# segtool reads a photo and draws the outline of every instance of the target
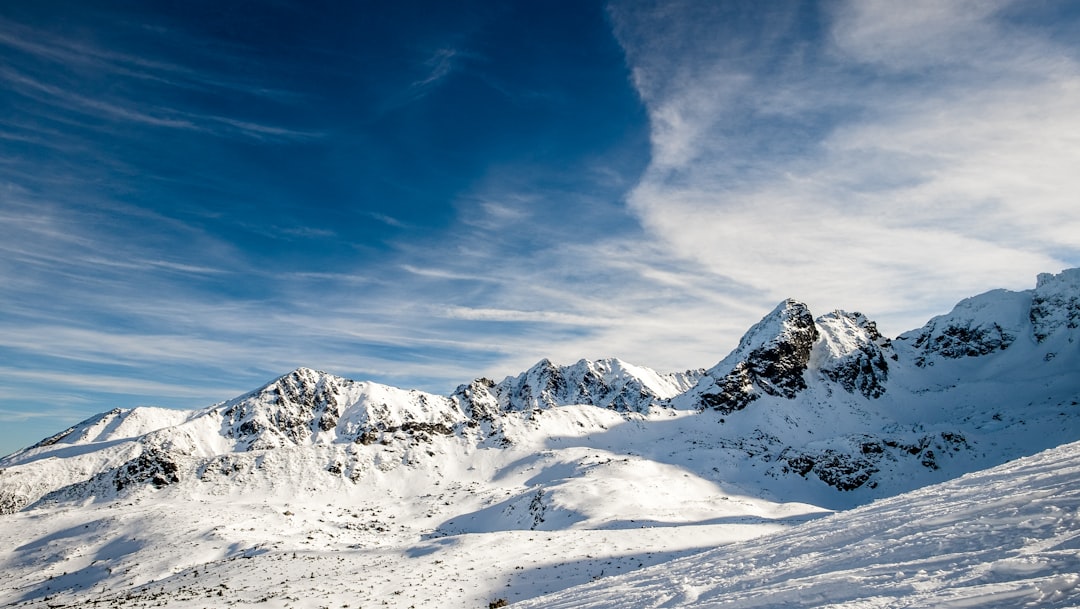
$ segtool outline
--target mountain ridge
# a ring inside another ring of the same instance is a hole
[[[140,484],[159,488],[206,471],[208,463],[228,460],[228,455],[310,446],[340,446],[329,471],[349,469],[341,463],[361,458],[345,449],[351,445],[417,445],[437,436],[453,437],[464,453],[484,445],[507,446],[527,427],[537,428],[538,413],[569,406],[589,406],[648,421],[676,411],[718,412],[716,445],[725,447],[711,458],[750,459],[764,467],[768,476],[787,483],[798,478],[811,484],[793,499],[822,495],[818,483],[839,492],[860,491],[859,502],[904,487],[896,478],[946,470],[955,473],[985,462],[991,444],[987,430],[1049,424],[1055,417],[1046,409],[1026,413],[990,412],[973,405],[984,395],[993,395],[995,374],[1034,375],[1067,369],[1067,362],[1080,362],[1075,342],[1080,318],[1080,269],[1039,275],[1035,289],[1022,291],[994,290],[960,301],[953,310],[893,339],[884,338],[866,315],[836,311],[814,318],[805,304],[787,298],[750,328],[730,354],[708,369],[666,374],[611,358],[559,366],[544,358],[528,370],[497,383],[480,377],[445,396],[345,378],[301,367],[249,393],[204,409],[188,411],[142,408],[105,412],[0,460],[0,512],[12,512],[48,498],[95,496],[111,484],[118,491]],[[1080,392],[1075,383],[1061,381],[1060,393],[1046,396],[1067,420],[1075,419]],[[51,456],[75,459],[68,475],[34,475],[31,465]],[[912,404],[960,404],[968,409],[954,417]],[[1000,457],[1014,457],[1031,448],[1015,442]],[[921,409],[922,417],[901,416],[904,409]],[[585,429],[596,423],[585,417],[575,423]],[[764,483],[774,493],[784,485]],[[1049,437],[1070,439],[1059,431]]]

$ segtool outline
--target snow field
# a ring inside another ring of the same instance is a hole
[[[365,497],[325,494],[283,504],[269,496],[245,501],[230,497],[185,498],[167,488],[134,500],[40,509],[6,516],[0,532],[0,544],[13,550],[0,554],[0,570],[7,574],[0,585],[0,605],[17,607],[138,606],[196,607],[256,604],[271,607],[432,607],[481,607],[500,598],[516,601],[659,563],[689,553],[787,528],[790,524],[763,519],[702,525],[644,524],[629,528],[546,530],[507,529],[484,532],[453,532],[457,529],[499,529],[478,520],[482,507],[517,489],[494,489],[465,484],[407,498],[381,488]],[[614,518],[615,511],[653,524],[662,516],[628,510],[617,503],[607,503],[607,526],[631,526]]]
[[[523,602],[521,607],[570,608],[604,607],[639,608],[687,606],[733,608],[828,607],[832,609],[877,609],[907,607],[1035,607],[1047,609],[1080,606],[1080,444],[1070,444],[1035,456],[837,514],[774,535],[705,552],[639,571]]]

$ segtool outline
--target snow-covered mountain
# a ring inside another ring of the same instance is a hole
[[[515,377],[508,377],[500,383],[481,378],[466,386],[460,387],[453,395],[474,418],[491,420],[506,412],[516,412],[578,404],[607,408],[622,412],[647,413],[655,405],[685,392],[701,375],[700,371],[688,371],[683,373],[661,374],[648,368],[636,366],[614,359],[591,361],[583,359],[570,366],[557,366],[545,358],[525,372]]]
[[[201,565],[215,565],[225,579],[226,562],[323,538],[319,522],[334,522],[331,546],[388,543],[403,553],[385,561],[386,569],[416,568],[411,552],[441,553],[441,538],[469,548],[485,539],[557,553],[565,559],[554,582],[536,570],[515,587],[522,599],[594,578],[595,547],[607,548],[609,568],[628,569],[665,560],[686,551],[786,528],[829,510],[852,508],[1080,440],[1080,269],[1040,275],[1033,291],[996,290],[964,300],[949,313],[890,340],[863,314],[834,311],[815,318],[804,303],[786,299],[748,331],[733,351],[708,369],[666,374],[612,359],[557,365],[547,360],[500,382],[479,378],[444,396],[347,379],[301,367],[244,396],[194,411],[142,408],[106,412],[0,460],[0,538],[33,550],[0,558],[0,568],[21,574],[0,601],[33,604],[62,591],[73,605],[86,601],[94,584],[129,590]],[[53,585],[33,583],[54,543],[33,540],[63,533],[54,526],[27,527],[39,513],[60,524],[119,505],[140,507],[148,526],[166,512],[188,531],[200,530],[202,558],[176,554],[167,543],[185,543],[181,529],[171,527],[164,541],[144,544],[118,557],[105,550],[116,531],[111,519],[101,538],[77,534],[81,555],[109,556],[111,572],[102,575],[82,558],[69,565],[80,577]],[[305,519],[306,533],[296,542],[296,504],[308,513],[328,502],[361,510]],[[249,521],[285,537],[258,543],[219,530]],[[232,524],[205,526],[201,516],[180,514],[197,506]],[[492,589],[463,586],[457,598],[478,602]],[[505,574],[505,564],[466,553],[492,574]],[[655,547],[646,558],[632,547]]]

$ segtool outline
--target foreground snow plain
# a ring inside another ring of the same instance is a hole
[[[425,471],[398,470],[359,489],[257,493],[253,488],[222,495],[198,495],[171,486],[127,499],[83,505],[63,504],[7,515],[0,522],[0,606],[25,607],[484,607],[501,599],[525,607],[819,607],[842,608],[945,607],[1080,607],[1080,443],[1074,443],[950,481],[831,515],[806,504],[778,504],[740,496],[694,476],[687,469],[577,445],[504,459],[506,451],[476,451],[470,462],[477,476],[471,481],[447,483]],[[540,479],[563,490],[557,504],[540,501],[530,491]],[[675,481],[682,500],[647,491],[650,485],[671,484]],[[589,479],[605,480],[598,490]]]
[[[1034,607],[1046,609],[1080,606],[1080,444],[1073,443],[949,482],[913,491],[749,542],[734,544],[522,603],[521,607],[574,608],[600,607],[645,608],[680,606],[742,608],[819,607],[854,609],[945,607]]]
[[[234,478],[221,487],[194,482],[141,491],[112,501],[62,502],[0,517],[0,606],[29,607],[204,607],[257,605],[263,607],[484,607],[501,599],[516,602],[730,543],[783,530],[830,512],[807,504],[770,502],[703,478],[676,458],[661,462],[603,445],[588,431],[624,429],[631,438],[642,417],[586,407],[565,407],[542,414],[548,418],[536,429],[524,426],[513,434],[514,445],[465,450],[455,438],[438,439],[426,448],[443,467],[396,467],[378,471],[356,484],[323,472],[324,456],[305,448],[275,457],[291,463],[298,475],[240,481]],[[683,446],[702,424],[692,413],[670,413],[666,434],[647,438],[655,445]],[[578,425],[582,417],[602,418],[597,428]],[[680,458],[693,462],[692,450]]]

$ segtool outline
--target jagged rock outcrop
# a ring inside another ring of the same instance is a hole
[[[905,439],[888,436],[856,435],[834,439],[832,446],[815,449],[786,448],[776,459],[779,472],[774,469],[772,473],[794,473],[805,478],[815,477],[823,483],[840,491],[852,491],[865,485],[872,489],[877,486],[876,476],[887,464],[911,461],[928,470],[938,470],[940,459],[971,447],[963,434],[956,432],[942,432],[934,434],[924,434],[916,438]]]
[[[937,359],[956,359],[978,357],[1005,350],[1019,337],[1028,334],[1031,300],[1031,291],[1017,292],[1000,289],[962,300],[949,314],[932,318],[921,329],[903,334],[897,340],[910,344],[915,352],[915,365],[920,367],[934,364]]]
[[[806,388],[805,373],[809,364],[811,350],[818,337],[818,331],[812,316],[805,304],[788,298],[748,331],[736,349],[716,366],[708,370],[697,384],[688,394],[703,408],[709,408],[728,413],[743,409],[751,402],[764,395],[792,398],[801,390]]]
[[[1036,287],[1032,294],[1032,299],[1029,315],[1035,340],[1041,343],[1058,331],[1074,331],[1080,327],[1080,269],[1069,269],[1058,274],[1042,273],[1038,275]]]
[[[497,384],[490,379],[482,377],[466,385],[459,386],[451,396],[456,400],[465,414],[473,421],[492,421],[502,413],[497,395]]]
[[[288,444],[308,443],[318,432],[334,430],[340,417],[344,402],[348,400],[352,382],[307,368],[300,368],[272,382],[253,393],[225,405],[222,409],[223,427],[225,436],[244,441],[249,450],[274,448]]]
[[[139,484],[148,483],[158,488],[179,482],[180,478],[180,467],[175,457],[166,451],[155,449],[148,449],[135,458],[114,470],[112,474],[112,481],[116,490],[120,491],[130,486]]]
[[[849,393],[857,392],[868,398],[876,398],[885,393],[889,370],[888,361],[896,359],[896,355],[891,349],[891,341],[880,334],[875,323],[862,314],[835,311],[816,319],[821,340],[816,347],[816,359],[819,364],[818,370],[827,379],[838,384]]]

